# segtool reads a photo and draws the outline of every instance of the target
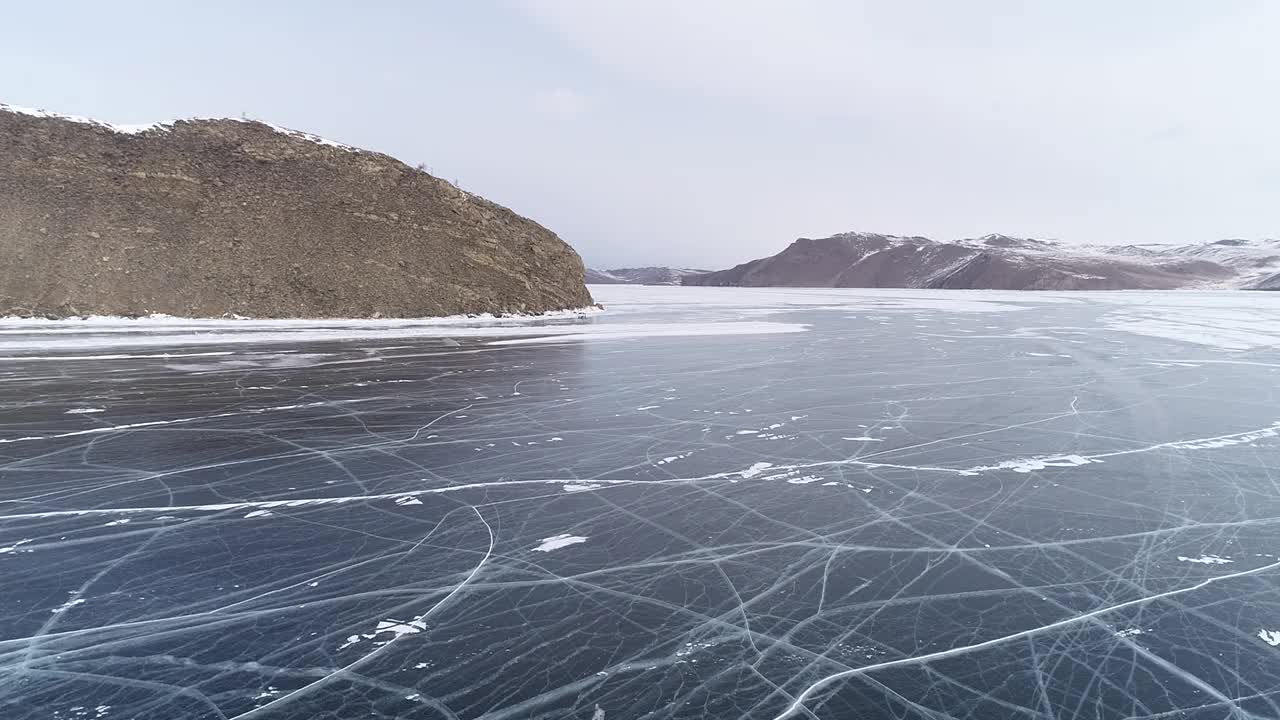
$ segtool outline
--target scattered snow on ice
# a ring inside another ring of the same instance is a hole
[[[541,544],[534,548],[534,551],[544,552],[548,552],[568,546],[585,542],[589,538],[582,536],[577,536],[566,534],[562,534],[542,539]]]
[[[69,593],[72,597],[61,605],[52,609],[50,613],[57,614],[63,612],[73,607],[84,603],[86,601],[82,598],[78,597],[78,593],[74,592]]]
[[[665,465],[688,457],[694,453],[691,452],[688,452],[680,454],[666,457],[664,457],[653,464],[657,466]]]
[[[1115,633],[1119,637],[1130,637],[1145,634],[1145,630],[1141,628],[1126,628]]]
[[[1100,461],[1094,459],[1086,458],[1079,455],[1053,456],[1026,458],[1004,461],[994,466],[985,466],[977,468],[971,468],[970,471],[999,470],[1010,470],[1021,473],[1027,473],[1052,467],[1075,467]]]
[[[402,621],[391,619],[379,621],[372,632],[347,636],[346,640],[337,650],[343,650],[364,640],[374,640],[374,645],[378,646],[385,645],[405,635],[416,634],[427,628],[422,619],[423,615],[408,621]]]
[[[747,469],[740,472],[739,474],[742,478],[747,479],[755,477],[764,471],[774,466],[773,463],[765,462],[758,462],[755,463]]]
[[[1261,439],[1272,438],[1280,436],[1280,422],[1272,426],[1252,432],[1242,433],[1237,435],[1168,444],[1168,447],[1179,449],[1213,449],[1251,443]]]
[[[18,552],[24,552],[24,550],[20,550],[21,546],[31,543],[32,539],[22,539],[8,546],[0,547],[0,555],[6,554],[10,554]],[[31,550],[25,550],[25,552],[29,552]]]
[[[1183,556],[1177,556],[1178,561],[1193,563],[1210,565],[1225,564],[1231,564],[1233,560],[1210,554],[1205,554],[1195,558]]]

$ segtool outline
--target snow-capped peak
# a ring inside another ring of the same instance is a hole
[[[130,135],[148,132],[169,132],[178,120],[140,124],[114,124],[90,118],[0,103],[0,111],[42,118],[56,119],[93,126],[115,133]],[[312,134],[287,128],[256,120],[226,117],[228,118],[189,118],[188,121],[228,121],[248,123],[256,123],[266,126],[279,133],[321,145],[337,148],[353,152],[361,152],[358,148],[353,147]]]

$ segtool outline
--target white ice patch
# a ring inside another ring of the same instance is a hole
[[[364,640],[373,640],[375,646],[385,645],[403,636],[419,633],[427,628],[423,620],[423,615],[408,621],[401,621],[393,619],[380,620],[372,632],[348,636],[345,641],[337,650],[343,650]]]
[[[1127,629],[1120,630],[1115,633],[1118,637],[1131,637],[1145,634],[1145,630],[1141,628],[1125,628]]]
[[[1184,556],[1178,556],[1177,561],[1209,565],[1233,564],[1233,560],[1210,554],[1205,554],[1195,558]]]
[[[243,517],[247,518],[266,517],[273,515],[273,513],[267,510],[263,510],[255,510],[248,513]]]
[[[823,480],[822,476],[816,476],[807,475],[789,479],[786,481],[790,484],[807,484]]]
[[[1179,449],[1213,449],[1251,443],[1266,438],[1274,438],[1280,436],[1280,424],[1252,432],[1243,433],[1238,435],[1175,443],[1170,443],[1168,447]]]
[[[375,629],[374,634],[390,633],[395,636],[418,633],[425,629],[425,625],[417,620],[405,622],[389,619],[387,620],[379,621]]]
[[[542,539],[541,544],[532,549],[535,551],[542,552],[548,552],[572,545],[585,542],[588,538],[583,536],[577,536],[566,534],[562,534]]]
[[[1280,346],[1280,304],[1258,302],[1253,292],[1218,292],[1121,294],[1128,297],[1101,297],[1122,306],[1103,317],[1103,322],[1108,328],[1129,333],[1189,343],[1229,351],[1242,351],[1256,348]]]
[[[738,473],[742,478],[747,479],[754,478],[770,468],[774,467],[773,463],[765,462],[759,462],[755,463],[747,469]]]
[[[654,463],[655,466],[660,466],[672,463],[682,459],[684,459],[692,455],[692,451],[677,455],[665,457]]]
[[[567,483],[563,485],[563,490],[567,492],[580,492],[594,490],[603,487],[599,484],[593,483]]]
[[[969,469],[967,473],[973,473],[990,470],[1010,470],[1020,473],[1027,473],[1052,467],[1075,467],[1101,461],[1077,455],[1063,455],[1027,458],[1004,461],[994,466],[983,466]]]
[[[420,505],[422,504],[421,500],[413,496],[406,496],[395,499],[395,504],[400,506],[415,505]]]
[[[0,555],[17,553],[18,552],[30,552],[30,550],[22,550],[22,546],[33,542],[32,539],[22,539],[8,546],[0,547]]]
[[[847,441],[868,442],[883,442],[883,439],[866,436],[855,436],[851,437],[842,437],[842,439]]]
[[[1276,647],[1280,646],[1280,630],[1274,630],[1260,629],[1257,634],[1258,637],[1270,646]]]
[[[126,524],[132,521],[130,518],[122,518],[116,520],[105,523],[103,527],[117,526]]]
[[[59,606],[52,609],[51,613],[56,614],[61,613],[71,608],[84,603],[84,599],[77,596],[77,593],[71,592],[72,597],[66,602]]]
[[[65,411],[64,414],[72,415],[81,414],[92,414],[104,412],[106,410],[102,408],[73,408]]]

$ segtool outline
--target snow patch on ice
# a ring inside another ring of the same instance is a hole
[[[61,613],[71,608],[84,603],[86,601],[82,598],[78,597],[78,593],[74,592],[69,593],[72,597],[61,605],[52,609],[51,613],[56,614]]]
[[[18,552],[30,552],[30,549],[24,550],[21,547],[34,541],[31,539],[22,539],[8,546],[0,547],[0,555],[17,553]]]
[[[659,466],[669,464],[676,461],[687,458],[693,454],[693,451],[688,452],[672,456],[665,457],[654,463],[655,466]]]
[[[1261,439],[1272,438],[1280,436],[1280,423],[1270,427],[1251,432],[1230,436],[1176,443],[1170,443],[1168,447],[1179,449],[1213,449],[1251,443]]]
[[[982,466],[969,469],[966,473],[970,474],[990,470],[1010,470],[1020,473],[1028,473],[1053,467],[1075,467],[1102,461],[1077,455],[1063,455],[1039,457],[1023,458],[1005,461],[993,466]]]
[[[738,473],[742,478],[747,479],[754,478],[770,468],[774,467],[774,463],[764,462],[756,462],[748,468]]]
[[[1257,634],[1259,638],[1269,645],[1275,647],[1280,647],[1280,630],[1274,630],[1260,629]]]
[[[1233,564],[1233,560],[1216,555],[1210,554],[1205,554],[1195,558],[1184,556],[1178,556],[1177,561],[1209,565]]]
[[[535,551],[542,552],[548,552],[572,545],[585,542],[588,538],[584,536],[577,536],[566,534],[560,534],[554,536],[542,539],[541,544],[532,549]]]
[[[79,414],[92,414],[104,412],[106,410],[102,408],[73,408],[65,411],[64,414],[72,415]]]
[[[593,483],[565,483],[563,486],[563,490],[567,492],[580,492],[598,489],[603,486],[599,484]]]
[[[372,632],[348,636],[345,643],[339,646],[338,650],[343,650],[364,640],[373,640],[375,646],[382,646],[394,641],[403,636],[419,633],[427,628],[423,620],[424,616],[419,616],[409,621],[401,621],[393,619],[380,620]]]

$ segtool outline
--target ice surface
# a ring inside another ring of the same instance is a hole
[[[168,319],[0,322],[0,717],[8,718],[171,718],[823,718],[1280,718],[1280,558],[1280,349],[1272,342],[1280,296],[1251,293],[992,293],[607,286],[593,289],[606,313],[519,320],[261,322]],[[735,333],[763,322],[785,332]],[[1227,347],[1222,330],[1254,337]]]

